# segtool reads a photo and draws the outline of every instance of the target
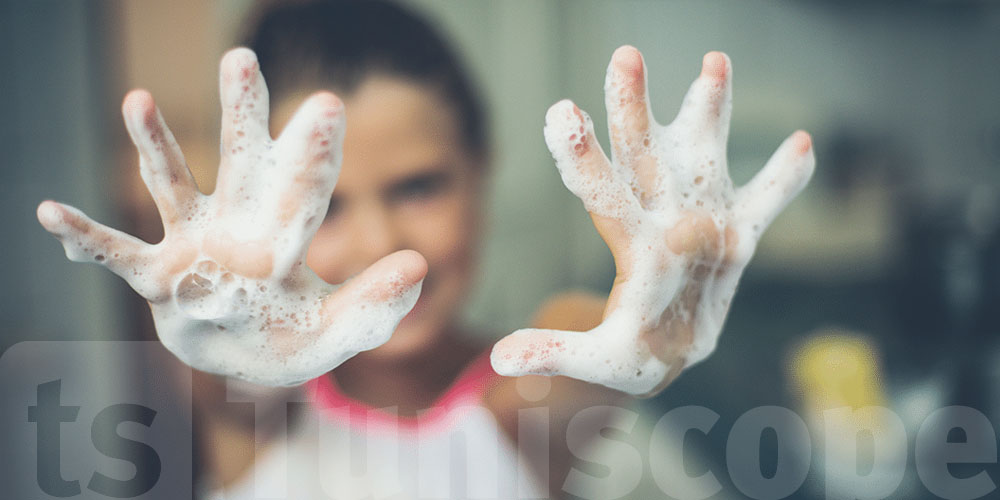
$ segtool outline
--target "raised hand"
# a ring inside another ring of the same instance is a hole
[[[242,47],[226,53],[220,68],[220,94],[223,108],[221,161],[215,193],[206,196],[199,191],[178,147],[147,91],[132,91],[123,102],[123,115],[130,135],[140,154],[140,174],[152,195],[164,224],[164,240],[153,245],[95,222],[73,207],[46,200],[37,209],[41,224],[62,242],[69,260],[100,263],[124,279],[150,303],[158,335],[166,347],[191,367],[267,385],[294,385],[323,374],[359,352],[383,344],[416,301],[427,264],[417,252],[402,251],[386,256],[342,286],[327,284],[305,265],[305,253],[325,214],[339,172],[345,119],[342,102],[332,93],[318,92],[306,100],[276,141],[268,133],[268,93],[253,52]]]
[[[702,72],[689,89],[677,118],[667,126],[657,125],[650,113],[643,59],[635,48],[626,46],[617,49],[608,68],[605,91],[613,158],[609,161],[596,140],[590,118],[567,99],[552,106],[546,115],[545,138],[565,185],[580,198],[615,259],[617,275],[600,325],[587,332],[529,329],[516,331],[496,344],[491,357],[496,372],[512,376],[531,374],[562,375],[597,383],[635,395],[648,396],[659,392],[685,368],[703,359],[713,351],[738,281],[766,227],[808,182],[815,164],[809,135],[799,130],[786,139],[760,172],[746,185],[735,189],[727,173],[726,148],[731,108],[731,66],[726,55],[715,51],[704,56]]]

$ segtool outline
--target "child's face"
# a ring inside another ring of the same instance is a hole
[[[473,268],[479,235],[483,169],[464,146],[453,107],[434,92],[400,79],[388,77],[371,77],[352,94],[344,96],[347,118],[342,168],[326,218],[307,252],[307,265],[329,283],[341,283],[385,255],[401,249],[415,249],[428,260],[429,270],[419,299],[412,312],[403,319],[390,341],[366,355],[394,357],[421,354],[423,349],[435,344],[449,327],[467,290]],[[275,107],[272,122],[278,132],[302,100],[291,97]]]

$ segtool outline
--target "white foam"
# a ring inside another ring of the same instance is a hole
[[[327,284],[305,265],[306,249],[323,219],[340,169],[344,122],[342,104],[330,94],[318,94],[307,100],[277,141],[267,134],[268,94],[252,51],[237,48],[223,59],[220,82],[223,109],[222,160],[216,192],[209,196],[197,192],[177,145],[148,98],[139,93],[127,97],[124,110],[128,130],[140,151],[141,172],[164,219],[165,240],[153,246],[90,221],[77,210],[46,201],[39,208],[39,221],[62,241],[70,260],[101,263],[127,280],[131,286],[150,301],[156,330],[164,345],[184,362],[197,369],[271,386],[295,385],[324,374],[359,352],[386,343],[399,321],[414,307],[423,281],[410,281],[387,264],[359,275],[342,286]]]
[[[618,267],[627,266],[627,279],[615,285],[616,302],[599,326],[587,332],[524,329],[499,342],[491,358],[496,372],[514,376],[529,374],[566,375],[638,395],[650,394],[663,387],[671,372],[705,359],[714,349],[739,278],[765,226],[807,182],[813,167],[811,148],[801,152],[803,136],[793,134],[754,181],[745,188],[735,189],[727,173],[726,142],[731,104],[729,74],[724,78],[702,75],[690,88],[678,117],[667,126],[657,124],[649,113],[648,96],[644,100],[650,131],[642,138],[618,134],[614,161],[588,153],[598,147],[591,120],[569,101],[561,101],[548,110],[544,135],[566,187],[580,198],[589,212],[615,221],[624,233],[625,247],[617,251]],[[613,112],[633,99],[624,77],[611,63],[605,85],[612,139],[617,131],[627,130],[636,117]]]

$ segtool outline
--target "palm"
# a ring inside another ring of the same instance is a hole
[[[566,186],[581,199],[614,256],[618,273],[601,324],[587,333],[531,329],[515,332],[496,345],[492,357],[495,370],[506,375],[540,374],[569,376],[639,395],[655,394],[684,368],[705,358],[714,348],[739,278],[766,226],[807,183],[814,166],[809,136],[799,131],[785,142],[759,174],[748,185],[735,189],[727,173],[726,150],[731,104],[731,68],[723,53],[707,54],[701,76],[693,84],[675,121],[662,127],[650,115],[642,58],[634,48],[622,47],[614,55],[605,85],[613,161],[609,160],[601,150],[588,117],[568,100],[555,104],[546,115],[545,137]]]
[[[417,253],[405,251],[387,256],[342,286],[327,284],[305,265],[305,253],[322,220],[339,171],[344,122],[342,104],[332,93],[317,93],[306,101],[278,139],[272,140],[268,132],[268,94],[253,53],[243,48],[229,52],[222,62],[220,91],[223,107],[222,157],[216,191],[211,195],[200,194],[178,147],[147,92],[131,92],[122,108],[128,131],[140,152],[140,170],[162,217],[166,237],[155,246],[94,222],[72,207],[45,201],[38,211],[41,223],[62,241],[70,260],[101,263],[123,278],[150,303],[157,331],[165,346],[192,367],[268,385],[292,385],[322,374],[357,353],[385,343],[398,322],[415,303],[427,265]]]

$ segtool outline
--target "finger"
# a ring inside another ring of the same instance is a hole
[[[252,50],[243,47],[229,50],[220,61],[220,96],[223,114],[222,119],[222,151],[224,155],[236,155],[245,151],[249,145],[264,144],[270,139],[267,126],[269,108],[268,93],[256,56]]]
[[[727,55],[721,52],[709,52],[704,56],[701,74],[693,83],[685,96],[680,112],[673,123],[684,129],[693,131],[697,136],[705,139],[716,145],[725,145],[728,136],[732,104],[731,99],[731,80],[732,76],[731,63]]]
[[[609,121],[609,129],[613,156],[616,162],[623,164],[630,163],[638,151],[646,150],[649,143],[649,129],[652,122],[647,90],[647,77],[641,53],[634,47],[625,45],[616,50],[608,67],[605,85],[605,98]]]
[[[502,339],[495,345],[491,353],[491,363],[496,373],[505,376],[543,375],[550,376],[559,375],[602,385],[635,395],[648,393],[663,379],[664,367],[655,358],[647,356],[645,361],[639,360],[629,353],[622,351],[623,343],[610,345],[592,331],[585,332],[539,329],[521,329]]]
[[[409,250],[404,250],[389,255],[381,259],[357,276],[351,279],[322,302],[321,319],[327,331],[334,334],[324,336],[328,341],[337,343],[336,352],[356,353],[374,348],[388,341],[401,320],[410,313],[420,314],[413,310],[419,296],[422,282],[427,270],[427,263],[419,253]]]
[[[591,369],[597,360],[603,360],[605,356],[593,337],[585,332],[578,332],[544,329],[523,329],[514,332],[496,343],[491,353],[491,364],[497,373],[504,376],[545,375],[562,375],[580,379],[592,378],[596,373]]]
[[[396,323],[409,312],[416,302],[423,279],[427,272],[427,262],[420,253],[410,250],[402,250],[381,258],[362,272],[348,281],[324,302],[324,315],[331,320],[348,309],[361,304],[377,304],[384,303],[395,304]]]
[[[192,204],[200,193],[194,179],[185,162],[182,152],[173,135],[165,123],[150,94],[144,90],[135,90],[126,95],[122,107],[123,118],[132,141],[140,153],[140,170],[141,176],[152,196],[165,225],[169,227],[186,216],[193,209]]]
[[[814,171],[815,161],[811,138],[808,133],[800,130],[794,133],[784,141],[762,169],[745,185],[738,190],[738,212],[758,237],[793,198],[804,188]]]
[[[146,265],[151,246],[135,237],[100,224],[92,220],[76,208],[51,201],[44,201],[37,207],[37,218],[44,228],[58,239],[63,245],[67,258],[76,262],[91,262],[101,264],[130,283],[136,291],[145,296],[141,287],[136,286],[138,275]]]
[[[319,92],[307,99],[292,118],[277,141],[278,157],[289,159],[288,174],[285,178],[290,180],[279,202],[279,220],[284,224],[296,219],[310,237],[323,219],[338,176],[341,163],[345,121],[343,104],[337,96],[328,92]]]
[[[559,375],[599,384],[634,395],[648,395],[662,383],[670,368],[653,356],[637,356],[634,348],[630,349],[627,343],[618,342],[608,343],[597,332],[602,326],[588,332],[579,332],[539,329],[521,329],[500,340],[491,351],[491,363],[494,371],[504,376],[545,375]]]
[[[582,200],[587,211],[602,216],[620,219],[626,216],[632,199],[630,190],[615,170],[603,152],[595,136],[592,122],[588,116],[569,100],[563,100],[553,105],[547,112],[544,133],[546,142],[566,187]]]

